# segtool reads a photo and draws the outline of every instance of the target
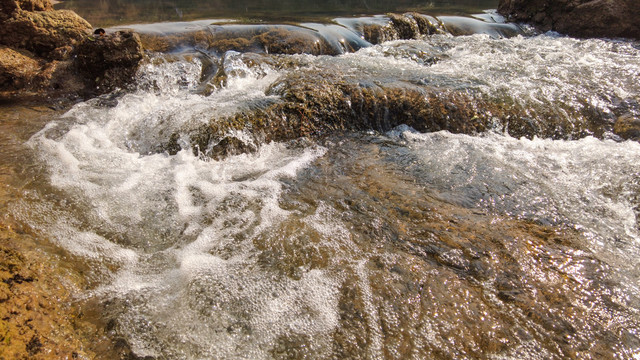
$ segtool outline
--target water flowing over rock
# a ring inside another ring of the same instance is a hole
[[[640,143],[623,139],[639,139],[640,49],[632,40],[576,39],[551,33],[523,36],[529,27],[503,23],[501,17],[489,11],[468,18],[405,13],[286,25],[206,21],[132,26],[134,30],[108,29],[105,35],[83,35],[71,47],[74,60],[40,56],[37,51],[0,45],[0,80],[7,89],[58,87],[94,96],[63,111],[0,103],[0,316],[0,358],[209,359],[620,359],[633,358],[640,346]],[[26,0],[12,5],[11,15],[47,6]]]
[[[242,54],[230,51],[218,63],[203,66],[197,91],[207,96],[225,88],[228,81],[262,73],[270,68],[285,72],[264,90],[264,96],[272,100],[261,102],[231,114],[211,115],[207,125],[188,124],[156,140],[154,152],[176,153],[182,149],[191,149],[199,154],[219,159],[225,155],[255,151],[260,144],[295,140],[301,138],[319,139],[338,132],[371,130],[385,132],[401,124],[407,125],[421,132],[434,132],[444,130],[455,133],[477,134],[489,131],[502,131],[516,137],[566,139],[579,138],[591,135],[601,137],[611,131],[616,118],[613,112],[607,115],[588,103],[574,105],[564,104],[543,105],[538,102],[522,103],[508,95],[481,94],[440,86],[434,81],[418,77],[403,81],[387,82],[384,74],[358,73],[351,67],[340,68],[340,59],[327,58],[327,64],[310,66],[305,58],[292,58],[262,54]],[[422,67],[438,62],[438,56],[416,51],[421,56],[414,59]],[[232,135],[240,131],[252,140],[242,142]],[[211,59],[201,54],[184,56],[184,59]],[[639,109],[630,102],[626,107],[635,114]],[[228,145],[230,150],[222,151]]]
[[[25,234],[23,229],[13,230],[3,222],[0,226],[0,339],[2,343],[0,350],[0,357],[8,359],[54,359],[96,356],[83,347],[82,333],[88,329],[82,329],[82,321],[78,318],[79,310],[73,307],[70,277],[63,275],[54,259],[47,258],[33,249],[33,234]]]
[[[166,30],[159,26],[137,26],[131,27],[141,34],[142,42],[146,50],[163,52],[180,50],[186,47],[191,47],[214,52],[220,55],[227,51],[250,52],[274,54],[292,54],[337,55],[356,51],[362,48],[388,41],[404,39],[416,39],[435,34],[469,35],[476,34],[487,34],[494,37],[510,37],[524,33],[517,25],[482,21],[478,19],[451,16],[438,18],[416,13],[407,13],[359,18],[340,18],[334,19],[335,24],[304,23],[297,25],[209,24],[202,22],[197,24],[183,23],[175,23]]]
[[[640,7],[637,0],[532,0],[500,0],[498,11],[507,16],[512,20],[530,23],[546,31],[551,30],[577,37],[622,37],[640,39]]]

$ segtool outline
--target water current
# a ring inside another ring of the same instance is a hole
[[[560,359],[640,359],[640,143],[615,136],[611,127],[618,116],[640,116],[640,46],[632,41],[599,39],[582,40],[516,28],[517,36],[505,36],[498,24],[477,26],[481,19],[443,17],[441,22],[476,26],[470,35],[453,36],[451,31],[367,44],[338,55],[278,54],[188,47],[151,55],[138,74],[136,86],[78,104],[63,114],[48,114],[29,130],[14,130],[14,141],[5,141],[3,169],[13,168],[13,180],[4,180],[16,195],[4,204],[8,214],[46,239],[51,247],[82,272],[89,285],[76,296],[121,348],[100,355],[106,359],[125,348],[133,358],[168,359]],[[336,20],[331,26],[360,38],[357,23],[389,21],[385,17]],[[467,122],[486,121],[474,129],[450,125],[469,106]],[[439,128],[424,126],[430,106],[441,108]],[[340,118],[362,119],[359,126],[343,125]],[[310,132],[288,130],[289,126],[305,130],[303,119],[310,118]],[[305,24],[308,30],[326,25]],[[331,119],[341,126],[322,125]]]

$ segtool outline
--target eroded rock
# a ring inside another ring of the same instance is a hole
[[[125,85],[131,82],[143,55],[139,36],[130,32],[121,32],[96,38],[90,36],[91,25],[72,11],[65,10],[55,11],[49,0],[1,0],[0,8],[0,98],[68,98],[84,97],[104,93]]]
[[[242,132],[248,135],[253,143],[284,142],[301,138],[318,139],[337,132],[372,130],[386,132],[399,125],[405,124],[421,132],[432,132],[445,130],[455,133],[476,134],[491,130],[504,132],[514,137],[542,137],[558,139],[578,138],[591,135],[602,137],[614,124],[602,118],[601,113],[592,111],[587,107],[577,109],[522,105],[509,98],[492,98],[488,96],[434,87],[422,82],[410,83],[405,82],[385,84],[365,76],[355,79],[347,74],[323,72],[317,69],[303,70],[304,64],[289,64],[298,70],[289,72],[271,85],[266,94],[274,97],[272,101],[222,117],[213,117],[208,125],[178,129],[163,141],[159,140],[157,151],[173,154],[186,147],[197,150],[198,154],[218,158],[225,155],[246,152],[247,147],[222,141],[229,133]],[[278,58],[261,55],[247,56],[238,54],[238,61],[243,61],[250,68],[259,68],[260,61],[266,62],[275,67],[287,65],[278,62]],[[219,83],[224,76],[224,66],[211,82]],[[226,145],[234,145],[230,153],[220,149]],[[190,139],[180,144],[178,139]]]
[[[72,11],[67,10],[34,12],[17,10],[12,17],[4,21],[0,30],[0,43],[10,47],[29,50],[38,56],[48,60],[64,60],[71,57],[73,46],[85,38],[91,32],[91,25]]]
[[[497,10],[514,21],[527,22],[545,31],[551,30],[577,37],[622,37],[640,39],[640,7],[637,0],[611,0],[607,1],[597,0],[501,0]]]
[[[78,46],[77,53],[77,63],[79,68],[87,78],[88,81],[93,82],[99,87],[101,93],[110,91],[118,87],[122,87],[129,83],[133,80],[139,64],[144,55],[139,35],[131,31],[119,31],[112,34],[102,36],[88,37]]]
[[[25,51],[17,51],[5,46],[0,46],[0,88],[6,88],[19,89],[29,86],[31,81],[33,80],[41,66],[41,63],[31,54]]]
[[[0,223],[0,344],[0,359],[33,359],[90,358],[96,355],[88,350],[80,334],[83,330],[76,326],[80,324],[78,309],[72,308],[72,290],[69,286],[79,279],[64,278],[61,269],[55,267],[50,259],[44,259],[42,255],[24,248],[33,242],[28,234],[20,234]]]

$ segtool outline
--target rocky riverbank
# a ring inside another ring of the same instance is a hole
[[[54,10],[50,0],[1,0],[0,5],[0,100],[35,99],[85,98],[112,91],[116,88],[125,86],[131,81],[137,65],[143,56],[142,49],[138,36],[131,32],[118,32],[101,36],[93,35],[91,25],[72,11],[64,10]]]
[[[553,30],[568,35],[585,38],[598,37],[619,37],[640,39],[640,7],[637,0],[613,0],[609,1],[591,0],[500,0],[498,11],[506,16],[511,20],[529,23],[545,31]]]

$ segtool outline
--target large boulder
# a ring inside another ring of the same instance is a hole
[[[80,70],[90,81],[94,81],[96,86],[100,88],[101,92],[109,91],[127,84],[133,79],[139,64],[144,55],[140,38],[138,34],[131,31],[119,31],[112,34],[95,37],[88,37],[81,43],[77,46],[77,63]]]
[[[95,37],[90,35],[92,28],[90,24],[72,11],[62,10],[54,10],[50,0],[0,0],[0,98],[35,98],[49,97],[53,99],[64,97],[90,96],[104,93],[125,85],[131,82],[143,56],[141,43],[138,35],[131,32],[119,32],[110,35]]]
[[[0,0],[0,19],[2,16],[6,17],[11,17],[17,10],[34,11],[48,11],[53,10],[53,4],[48,0]]]
[[[637,0],[499,0],[498,11],[513,21],[519,21],[529,23],[545,31],[551,30],[577,37],[620,37],[640,39],[640,6]]]
[[[26,49],[43,58],[51,60],[61,60],[70,57],[73,47],[90,34],[92,28],[90,24],[73,12],[68,10],[31,12],[22,10],[16,10],[11,18],[5,20],[0,28],[0,44],[15,48]]]

